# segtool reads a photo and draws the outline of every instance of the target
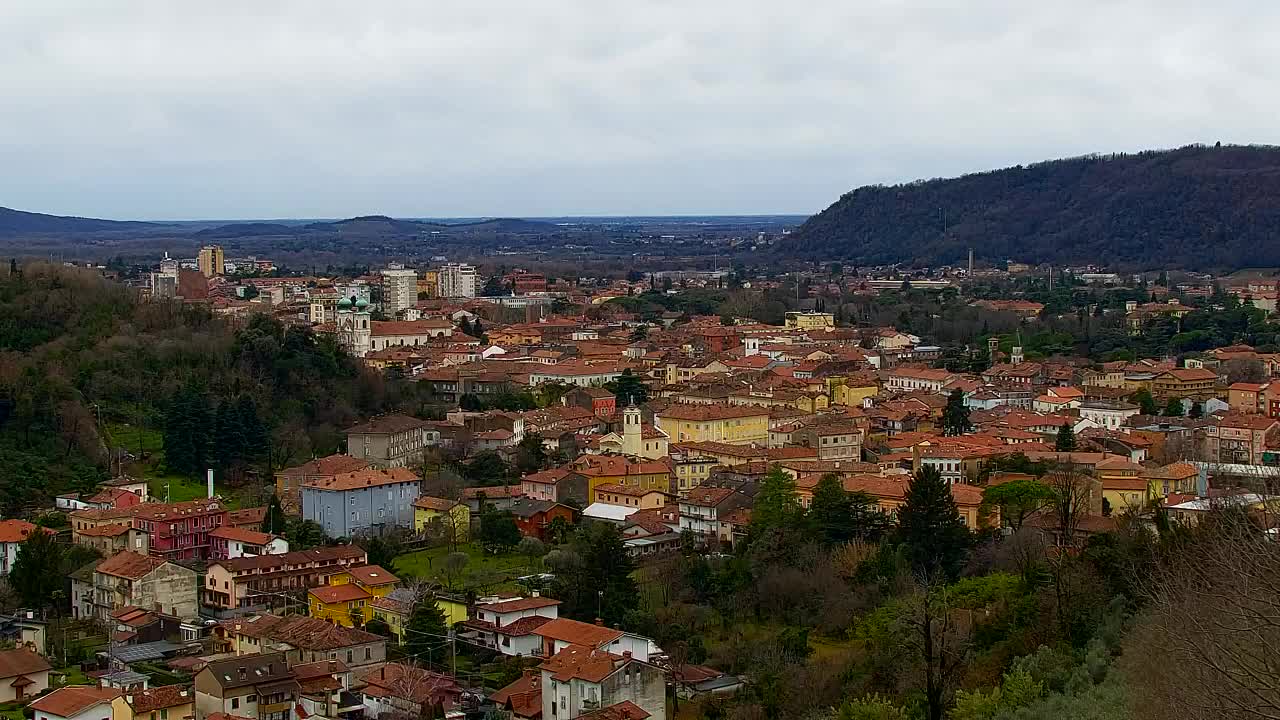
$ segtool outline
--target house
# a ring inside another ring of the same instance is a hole
[[[268,555],[277,555],[287,553],[289,549],[288,541],[279,536],[227,526],[217,528],[209,534],[211,544],[210,559],[231,559],[245,556]]]
[[[309,663],[296,664],[292,668],[299,685],[300,700],[297,714],[299,718],[318,716],[334,718],[341,717],[364,708],[358,696],[347,691],[353,684],[352,673],[341,660],[328,660]]]
[[[530,657],[540,655],[545,640],[534,632],[547,623],[558,618],[558,608],[560,601],[535,595],[531,597],[507,599],[494,602],[477,602],[473,617],[462,622],[462,635],[477,643],[496,650],[503,655]]]
[[[556,618],[533,631],[542,639],[542,647],[540,653],[543,657],[551,657],[568,646],[577,645],[604,651],[615,654],[630,653],[635,657],[644,661],[648,660],[651,640],[642,636],[597,624],[586,623],[566,618]]]
[[[508,485],[506,486],[472,487],[463,489],[463,500],[473,515],[483,512],[483,506],[495,511],[509,511],[513,504],[523,498],[521,485]]]
[[[1231,411],[1243,414],[1268,414],[1268,401],[1271,383],[1256,383],[1238,382],[1231,384],[1228,388],[1228,401]]]
[[[851,423],[832,423],[826,424],[803,426],[791,432],[792,443],[815,449],[819,460],[860,460],[862,443],[864,435],[863,431]]]
[[[185,619],[197,617],[199,606],[197,573],[191,569],[155,556],[143,555],[129,551],[123,551],[97,563],[93,571],[93,616],[105,620],[116,610],[126,607],[154,608],[173,616]]]
[[[49,673],[52,667],[44,658],[27,649],[15,649],[11,650],[0,650],[0,702],[9,702],[37,696],[49,688]]]
[[[416,600],[413,590],[406,588],[395,588],[385,596],[374,597],[370,603],[373,609],[373,616],[385,622],[394,636],[403,644],[405,631]],[[445,617],[446,625],[451,626],[466,620],[468,616],[468,608],[465,598],[438,594],[432,599]]]
[[[420,534],[427,533],[443,537],[452,544],[465,543],[469,540],[471,513],[470,508],[462,502],[429,496],[420,496],[414,500],[414,531]]]
[[[373,618],[372,600],[386,596],[394,590],[399,581],[393,574],[376,565],[350,567],[344,572],[330,576],[329,585],[309,590],[309,612],[311,616],[349,627],[355,625],[355,619],[359,618],[359,626],[366,623]]]
[[[347,439],[347,455],[360,459],[377,468],[400,468],[417,466],[422,462],[427,446],[434,444],[431,440],[433,432],[429,423],[409,416],[393,414],[375,417],[364,423],[348,428],[345,432]]]
[[[206,718],[215,713],[261,720],[289,720],[293,715],[293,708],[299,696],[300,687],[284,653],[244,655],[210,662],[194,677],[196,717]]]
[[[1158,373],[1152,380],[1151,393],[1159,399],[1175,398],[1182,399],[1204,400],[1215,396],[1218,379],[1218,374],[1211,370],[1200,368],[1174,368]]]
[[[560,518],[568,525],[573,525],[575,510],[570,506],[550,501],[521,499],[513,502],[508,511],[514,516],[514,520],[522,535],[528,537],[534,537],[542,540],[546,539],[546,530],[553,520]]]
[[[587,646],[570,645],[551,656],[541,664],[542,717],[569,720],[594,717],[600,720],[666,720],[666,682],[663,670],[637,658],[628,652],[617,654]]]
[[[129,508],[132,513],[132,526],[149,534],[149,554],[171,561],[184,560],[208,560],[211,543],[209,535],[215,529],[228,524],[228,512],[218,500],[198,499],[192,501],[172,503],[146,503]]]
[[[105,556],[128,550],[141,554],[149,554],[150,542],[150,534],[132,526],[129,522],[119,523],[95,524],[80,530],[73,530],[73,541],[77,544],[92,548]]]
[[[1223,463],[1263,465],[1263,451],[1280,445],[1280,420],[1266,416],[1229,413],[1219,418],[1216,423],[1209,423],[1205,429],[1205,442],[1206,460]]]
[[[857,475],[842,480],[842,485],[846,491],[864,493],[874,498],[880,510],[893,517],[906,500],[906,494],[910,481],[910,475],[881,476],[869,475]],[[962,483],[951,483],[949,488],[962,520],[967,527],[974,530],[989,526],[998,526],[1000,521],[998,514],[989,515],[989,509],[982,505],[982,488]]]
[[[237,656],[253,655],[267,649],[283,651],[290,665],[340,659],[353,670],[380,664],[386,661],[386,638],[358,629],[335,624],[317,618],[293,615],[283,617],[265,614],[223,621],[214,629],[215,647],[222,652],[234,652]]]
[[[118,695],[112,702],[113,711],[112,720],[195,720],[195,695],[194,688],[183,685],[167,685],[138,690],[134,690]]]
[[[11,570],[16,559],[19,546],[33,533],[37,531],[38,526],[22,520],[12,519],[0,521],[0,575],[7,575]],[[51,530],[39,529],[43,532],[52,533]]]
[[[547,500],[559,502],[574,500],[584,504],[588,503],[589,493],[587,478],[569,467],[561,467],[544,470],[521,477],[521,491],[526,497],[537,500]]]
[[[664,507],[670,497],[668,493],[657,489],[647,489],[635,486],[611,483],[597,486],[594,490],[592,503],[602,503],[634,509],[652,509]]]
[[[330,479],[337,475],[361,470],[370,467],[369,461],[344,454],[336,454],[322,458],[318,458],[297,466],[285,469],[276,473],[276,494],[286,512],[293,514],[301,514],[301,488],[307,481]]]
[[[146,609],[129,606],[113,612],[110,616],[110,621],[114,626],[112,640],[117,643],[130,645],[162,641],[185,635],[184,623],[180,618]]]
[[[122,692],[114,688],[77,685],[59,688],[29,704],[33,714],[33,720],[106,720],[112,717],[113,702]]]
[[[906,367],[899,367],[889,372],[885,385],[886,389],[893,391],[927,390],[931,392],[940,392],[943,387],[955,379],[955,375],[947,371],[928,368]]]
[[[566,406],[572,406],[581,407],[591,411],[595,415],[602,418],[611,417],[616,411],[616,398],[612,392],[600,387],[586,387],[576,386],[562,397],[562,403]]]
[[[489,699],[497,708],[510,714],[513,720],[541,720],[542,714],[541,672],[535,668],[526,668],[520,678],[490,695]]]
[[[268,507],[260,506],[228,511],[228,523],[230,527],[257,532],[263,532],[263,524],[266,518]]]
[[[703,405],[684,403],[677,403],[655,413],[655,424],[676,442],[701,442],[712,441],[738,445],[758,444],[766,445],[769,438],[769,410],[763,407],[748,405]]]
[[[726,487],[694,487],[678,501],[680,532],[689,531],[701,536],[716,538],[722,542],[731,542],[732,538],[721,532],[721,520],[733,510],[750,505],[750,498],[742,492]]]
[[[271,606],[282,604],[281,593],[327,585],[331,576],[344,572],[349,567],[367,564],[367,554],[360,547],[351,545],[316,548],[277,555],[244,556],[239,558],[212,561],[206,569],[202,598],[203,604],[214,609],[240,609]]]
[[[433,717],[432,712],[448,713],[457,709],[465,693],[453,676],[399,663],[388,663],[359,676],[365,714],[370,717],[382,716],[420,718]]]
[[[1137,405],[1122,401],[1091,400],[1081,403],[1078,408],[1081,419],[1091,421],[1098,427],[1113,430],[1124,426],[1128,418],[1140,414],[1141,410]]]
[[[313,479],[304,483],[302,490],[302,516],[321,525],[329,537],[351,537],[358,534],[396,527],[411,528],[414,524],[413,502],[420,493],[421,481],[414,472],[404,467],[395,467],[388,469],[367,469],[337,475],[327,479]]]
[[[572,463],[574,470],[587,478],[588,495],[593,498],[595,491],[600,485],[611,484],[628,485],[644,489],[657,489],[665,492],[671,489],[671,468],[667,463],[656,460],[635,460],[619,455],[583,455]]]

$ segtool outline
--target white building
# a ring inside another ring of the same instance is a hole
[[[471,298],[477,295],[477,282],[476,267],[460,263],[447,263],[439,269],[439,293],[441,297],[450,298]]]
[[[1080,404],[1079,409],[1081,420],[1087,420],[1102,428],[1114,430],[1123,426],[1128,417],[1140,414],[1140,408],[1136,405],[1124,402],[1091,401]]]
[[[382,279],[382,304],[383,310],[388,316],[395,317],[403,311],[414,306],[417,301],[417,273],[412,269],[406,269],[401,266],[393,265],[381,271]]]
[[[534,633],[538,628],[557,618],[560,601],[536,596],[503,600],[481,598],[477,601],[474,618],[463,622],[463,634],[477,642],[508,656],[532,657],[539,654],[544,638]]]
[[[344,298],[337,303],[337,313],[335,321],[338,343],[355,357],[364,357],[371,349],[371,316],[368,310],[368,302],[362,298],[353,302],[348,298]]]

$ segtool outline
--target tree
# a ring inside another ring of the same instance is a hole
[[[464,393],[459,398],[459,409],[468,412],[479,412],[484,410],[484,403],[478,396],[472,393]]]
[[[433,594],[426,594],[416,600],[405,631],[405,651],[410,657],[418,658],[420,662],[430,662],[433,653],[442,653],[446,645],[448,629],[447,620]]]
[[[964,434],[972,429],[972,424],[969,417],[969,408],[965,406],[964,393],[958,388],[950,392],[942,417],[943,434],[952,436]]]
[[[611,523],[591,523],[578,529],[571,544],[572,552],[552,551],[544,560],[555,574],[551,589],[552,595],[563,602],[559,611],[565,616],[590,623],[598,618],[610,626],[621,623],[638,606],[639,598],[632,574],[635,568],[625,548],[620,529]]]
[[[536,568],[536,562],[547,552],[544,543],[536,537],[529,536],[521,539],[516,550],[527,559],[531,570]]]
[[[962,623],[963,614],[954,607],[947,587],[937,580],[926,580],[907,601],[905,610],[900,618],[904,648],[908,651],[915,667],[908,669],[921,678],[928,720],[942,720],[952,695],[961,678],[969,646],[969,635]]]
[[[1007,523],[1015,532],[1021,528],[1026,518],[1042,510],[1052,502],[1055,496],[1048,486],[1038,480],[1015,480],[1001,484],[987,487],[983,492],[983,505],[999,508],[1002,520]]]
[[[1068,422],[1064,421],[1058,430],[1055,442],[1055,450],[1059,452],[1074,452],[1077,448],[1077,442],[1072,425]]]
[[[273,493],[267,507],[262,526],[263,532],[282,536],[286,533],[287,527],[287,519],[283,510],[279,497]]]
[[[1181,399],[1174,397],[1170,397],[1167,402],[1163,415],[1171,417],[1180,417],[1184,415],[1184,407]]]
[[[526,434],[517,445],[516,452],[516,469],[521,475],[534,473],[545,468],[549,458],[543,438],[541,434],[535,432]]]
[[[853,540],[877,540],[886,528],[887,519],[872,498],[864,493],[851,493],[845,490],[837,474],[827,474],[822,477],[815,487],[807,516],[808,523],[820,539],[828,545],[840,545]]]
[[[455,551],[446,555],[442,560],[441,565],[441,569],[446,581],[446,585],[450,590],[455,589],[455,582],[469,563],[470,557],[467,553]]]
[[[1203,403],[1196,399],[1192,404],[1189,414],[1190,419],[1199,419],[1203,417],[1204,411]]]
[[[508,552],[517,546],[521,539],[521,533],[513,517],[510,512],[500,512],[491,510],[481,514],[479,539],[482,546],[490,553],[497,554]]]
[[[462,466],[462,474],[473,485],[483,486],[504,484],[510,476],[511,470],[500,454],[492,450],[485,450],[478,453]]]
[[[368,632],[390,639],[392,638],[392,632],[390,626],[382,618],[374,616],[369,622],[365,624],[363,629]]]
[[[555,544],[562,544],[568,541],[573,530],[573,525],[562,516],[556,516],[549,522],[545,532],[545,536],[551,542]]]
[[[1080,468],[1073,464],[1060,464],[1045,475],[1042,481],[1052,494],[1049,504],[1056,526],[1060,544],[1070,548],[1074,543],[1075,532],[1079,525],[1080,519],[1089,513],[1089,503],[1093,495],[1093,480]]]
[[[1150,391],[1143,387],[1135,393],[1131,398],[1140,406],[1140,412],[1144,415],[1157,415],[1159,410],[1155,400]]]
[[[300,518],[288,519],[285,536],[289,543],[291,550],[303,550],[323,545],[329,540],[322,526],[314,521]]]
[[[970,533],[961,518],[949,486],[934,466],[924,466],[914,477],[907,490],[904,504],[898,509],[899,538],[907,547],[907,555],[915,571],[930,577],[941,576],[954,579],[958,575],[970,542]]]
[[[834,716],[834,720],[907,720],[908,714],[901,708],[889,699],[876,694],[872,694],[859,699],[847,701],[840,706]]]
[[[19,544],[15,560],[8,577],[9,585],[16,590],[26,607],[37,609],[54,609],[55,594],[62,591],[65,580],[62,567],[63,559],[63,548],[55,540],[53,534],[37,529]]]
[[[761,533],[773,529],[794,529],[803,515],[797,494],[795,480],[780,465],[774,465],[765,477],[755,497],[751,518],[751,531],[753,536],[758,537]]]
[[[605,384],[605,387],[615,394],[617,406],[623,407],[642,404],[648,400],[649,394],[648,388],[639,376],[635,375],[630,368],[626,368],[615,381]]]

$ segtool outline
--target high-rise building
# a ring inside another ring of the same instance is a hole
[[[447,263],[440,268],[439,275],[439,293],[441,297],[450,298],[471,298],[476,296],[476,286],[477,282],[476,267],[460,263]]]
[[[382,279],[382,306],[385,313],[393,318],[406,309],[413,307],[417,301],[417,276],[415,270],[393,265],[381,271]]]
[[[206,277],[211,277],[224,274],[225,268],[225,257],[223,249],[217,245],[203,246],[199,253],[197,262],[200,272]]]

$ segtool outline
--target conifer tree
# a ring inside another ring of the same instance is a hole
[[[907,555],[915,572],[930,576],[941,574],[950,579],[958,577],[971,537],[960,515],[948,485],[936,467],[926,466],[916,473],[907,491],[904,505],[898,510],[899,538],[906,547]]]
[[[1073,428],[1070,423],[1064,421],[1059,428],[1055,442],[1055,450],[1062,452],[1074,452],[1077,448],[1077,442],[1075,437]]]
[[[964,405],[964,393],[958,388],[950,392],[942,418],[944,434],[949,435],[960,435],[969,431],[972,427],[969,417],[969,408]]]

